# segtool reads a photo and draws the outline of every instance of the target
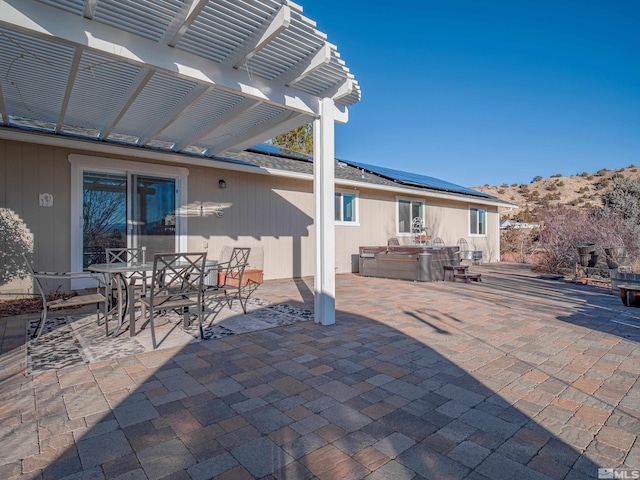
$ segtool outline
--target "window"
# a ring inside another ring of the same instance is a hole
[[[358,222],[357,211],[357,194],[352,192],[335,192],[335,221],[341,223],[352,223],[354,224]]]
[[[412,200],[398,199],[398,234],[411,234],[412,232],[411,228],[413,218],[419,217],[424,219],[424,202],[420,201]]]
[[[470,231],[469,229],[471,235],[486,235],[486,210],[481,208],[475,208],[471,207],[470,210]]]

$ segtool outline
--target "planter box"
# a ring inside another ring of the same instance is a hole
[[[255,270],[245,270],[243,276],[242,281],[242,285],[253,284],[263,284],[263,270],[253,269]],[[224,282],[224,272],[218,272],[218,285],[222,285]],[[238,279],[228,279],[227,285],[234,286],[238,286]]]

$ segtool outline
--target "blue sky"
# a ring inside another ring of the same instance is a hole
[[[316,21],[318,29],[327,34],[362,87],[362,101],[351,107],[349,123],[336,126],[336,157],[429,175],[466,186],[530,183],[534,176],[568,175],[640,164],[640,1],[614,1],[516,0],[495,1],[463,0],[407,0],[400,2],[353,0],[299,0],[306,16]]]

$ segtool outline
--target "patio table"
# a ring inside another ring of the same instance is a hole
[[[130,281],[132,278],[131,274],[137,274],[136,278],[142,278],[143,291],[145,290],[147,273],[153,271],[153,263],[140,263],[130,262],[128,263],[114,263],[92,264],[87,267],[89,271],[100,273],[108,274],[110,278],[116,280],[117,290],[117,310],[118,326],[112,335],[117,336],[124,320],[124,316],[128,309],[130,326],[129,328],[131,337],[135,336],[135,305],[134,284]],[[125,305],[123,298],[123,287],[127,294],[128,305]]]

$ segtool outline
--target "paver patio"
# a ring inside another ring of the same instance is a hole
[[[493,479],[598,478],[598,467],[640,472],[640,310],[623,307],[619,298],[599,288],[539,279],[523,265],[498,264],[473,267],[484,279],[478,284],[418,283],[345,275],[337,276],[337,325],[323,328],[310,321],[25,376],[25,318],[1,319],[0,396],[0,478],[147,479],[267,478],[288,479],[412,479]],[[260,286],[259,297],[274,303],[288,303],[300,309],[312,308],[311,280],[273,281]]]

